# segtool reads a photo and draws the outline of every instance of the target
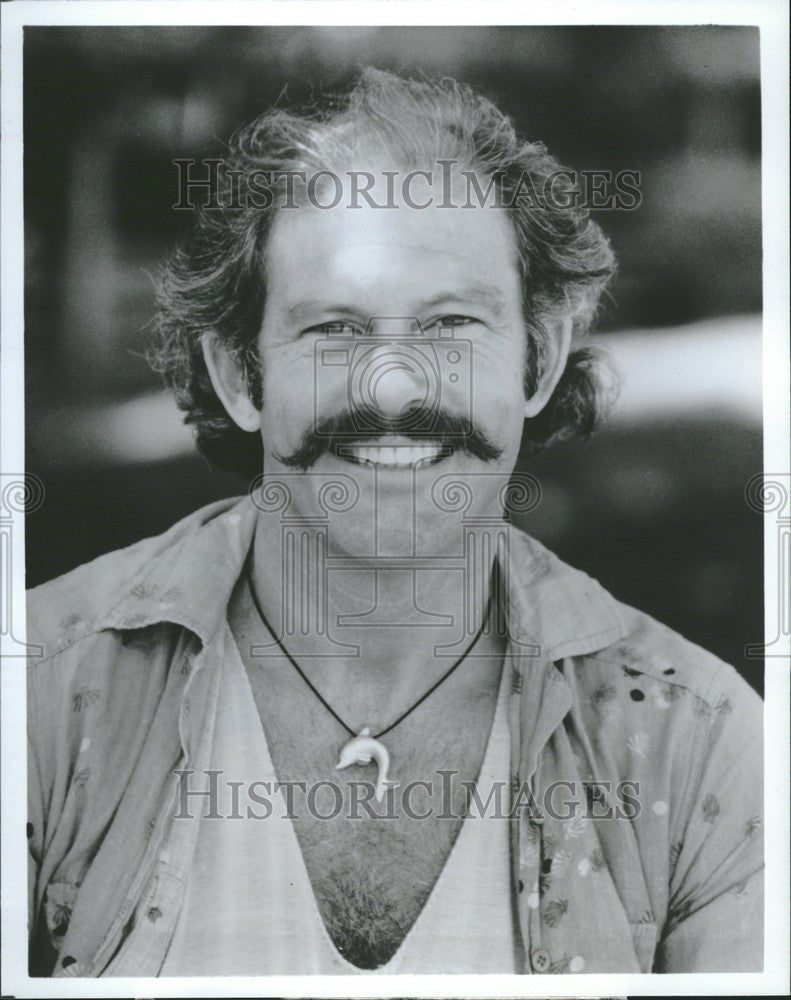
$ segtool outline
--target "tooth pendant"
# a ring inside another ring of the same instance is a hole
[[[370,735],[370,729],[366,725],[359,734],[348,741],[341,749],[336,769],[343,769],[355,764],[366,765],[375,762],[378,768],[375,789],[375,800],[381,803],[388,784],[394,784],[388,781],[389,754],[385,746],[375,738]]]

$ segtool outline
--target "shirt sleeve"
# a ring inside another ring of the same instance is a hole
[[[26,832],[28,853],[28,923],[29,933],[33,932],[36,920],[38,879],[44,847],[44,836],[46,819],[45,792],[35,738],[41,731],[41,721],[38,715],[39,705],[35,685],[31,683],[33,667],[28,667],[28,694],[27,783],[28,795]]]
[[[28,741],[28,803],[27,836],[28,855],[27,864],[28,886],[27,908],[28,930],[32,932],[35,919],[35,908],[36,890],[41,854],[41,833],[43,825],[43,812],[41,808],[42,799],[37,765],[32,747]]]
[[[39,697],[41,684],[51,677],[48,672],[43,679],[40,673],[43,665],[34,663],[28,668],[28,722],[27,767],[28,800],[27,811],[27,864],[28,886],[27,914],[29,939],[29,975],[34,976],[50,975],[54,957],[47,929],[42,870],[45,864],[45,851],[52,820],[52,792],[51,769],[47,767],[46,741],[56,728],[56,720],[51,713],[45,714],[46,700]]]
[[[723,669],[712,697],[697,702],[689,777],[670,849],[670,898],[667,919],[657,955],[655,972],[761,971],[763,967],[763,703],[731,667]]]

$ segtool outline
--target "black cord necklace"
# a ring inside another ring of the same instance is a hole
[[[364,726],[358,733],[346,723],[327,701],[308,677],[269,624],[257,595],[252,577],[251,560],[248,556],[246,568],[247,583],[253,603],[263,625],[271,635],[280,650],[322,705],[352,738],[341,748],[339,761],[335,769],[342,769],[353,764],[368,764],[374,761],[379,765],[375,796],[377,801],[382,801],[388,782],[389,752],[379,740],[399,725],[433,694],[458,668],[480,640],[490,616],[492,599],[490,595],[480,627],[463,653],[437,681],[393,722],[376,734],[371,735],[369,726]]]

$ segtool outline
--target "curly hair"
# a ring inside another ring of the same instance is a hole
[[[187,423],[195,428],[198,447],[214,465],[251,477],[262,472],[261,435],[243,431],[231,420],[214,390],[202,355],[201,338],[207,332],[217,336],[239,365],[255,407],[262,407],[262,380],[257,341],[266,301],[264,254],[287,171],[326,171],[338,163],[346,169],[366,151],[383,151],[389,159],[408,167],[446,159],[465,164],[481,177],[497,178],[505,205],[527,176],[537,191],[564,169],[541,144],[520,141],[511,121],[491,101],[452,80],[418,81],[367,68],[345,97],[331,99],[324,109],[296,113],[279,109],[266,113],[234,135],[217,179],[236,178],[239,196],[231,206],[203,206],[191,233],[162,268],[158,291],[157,340],[149,360],[173,391]],[[540,206],[516,197],[508,211],[519,251],[523,314],[527,335],[524,387],[528,399],[539,385],[551,322],[560,317],[572,317],[573,345],[565,369],[549,402],[537,416],[525,422],[523,448],[534,451],[559,438],[590,434],[607,403],[609,374],[606,355],[577,343],[588,332],[602,291],[616,268],[610,245],[585,208],[568,196],[561,205],[552,200]],[[256,194],[266,191],[265,208],[248,196],[252,177],[257,177]],[[565,195],[577,190],[570,182]]]

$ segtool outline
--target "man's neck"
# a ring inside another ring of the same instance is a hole
[[[405,558],[397,561],[343,558],[339,568],[328,568],[318,531],[300,525],[298,544],[264,516],[257,526],[250,568],[256,594],[272,630],[294,657],[321,671],[330,662],[355,680],[386,678],[391,691],[394,675],[400,676],[407,690],[439,676],[469,645],[482,623],[488,602],[494,557],[476,567],[476,583],[466,580],[464,567],[448,568],[453,561],[440,552],[413,562]],[[489,628],[474,649],[476,656],[493,655],[500,644],[491,641]]]

